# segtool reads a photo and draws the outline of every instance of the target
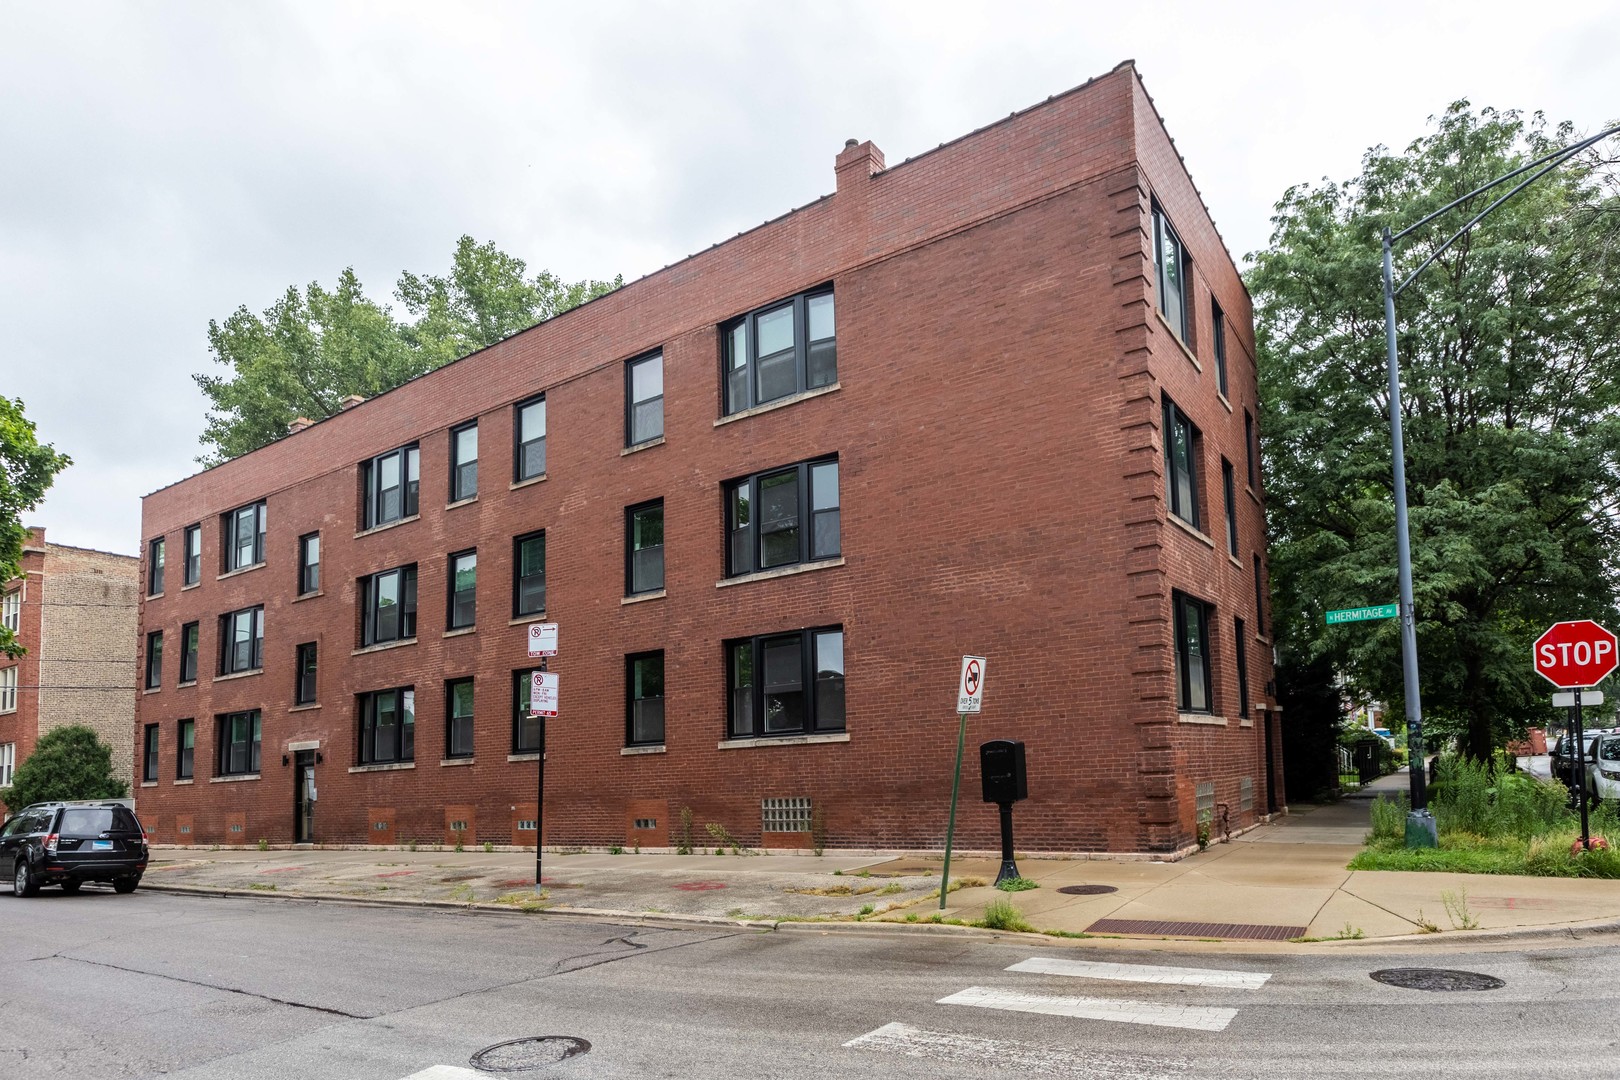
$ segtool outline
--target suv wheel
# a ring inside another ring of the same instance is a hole
[[[14,878],[14,895],[18,897],[30,897],[36,895],[39,890],[39,885],[33,878],[25,858],[19,857],[16,862]]]
[[[113,886],[116,893],[123,894],[133,893],[140,882],[140,877],[119,878],[113,882]]]

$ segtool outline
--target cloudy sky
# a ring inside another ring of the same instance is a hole
[[[457,237],[466,232],[569,279],[642,275],[833,189],[832,159],[848,137],[874,140],[893,164],[1134,58],[1235,257],[1265,245],[1271,204],[1290,183],[1351,175],[1370,144],[1406,145],[1453,99],[1542,112],[1591,132],[1620,115],[1620,2],[1495,4],[1420,4],[990,2],[606,3],[110,3],[0,2],[0,394],[23,398],[43,437],[75,459],[32,519],[59,542],[136,553],[140,496],[195,471],[206,403],[190,376],[211,368],[205,326],[243,304],[260,311],[290,284],[331,280],[352,265],[374,298],[387,299],[401,270],[443,272]]]

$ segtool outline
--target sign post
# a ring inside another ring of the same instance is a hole
[[[954,836],[954,828],[965,739],[966,720],[968,715],[981,712],[986,658],[974,656],[963,656],[958,686],[957,712],[959,719],[958,742],[942,874],[939,908],[943,911],[947,903],[949,870]]]
[[[538,719],[539,749],[537,765],[536,848],[535,888],[537,893],[542,891],[544,768],[546,752],[546,718],[558,716],[558,676],[547,671],[547,659],[557,654],[558,623],[535,623],[528,626],[528,656],[540,658],[540,668],[531,674],[531,698],[529,713]]]
[[[1533,645],[1533,665],[1536,671],[1558,688],[1572,691],[1571,755],[1573,778],[1578,787],[1577,797],[1581,823],[1581,847],[1587,849],[1590,841],[1584,732],[1582,717],[1582,690],[1597,684],[1613,672],[1620,661],[1620,641],[1615,634],[1590,619],[1558,622],[1540,636]],[[1591,695],[1599,704],[1603,699],[1600,693]]]

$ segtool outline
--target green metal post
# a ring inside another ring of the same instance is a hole
[[[965,740],[966,714],[959,714],[959,734],[948,827],[940,892],[940,911],[945,910],[948,892],[948,881],[956,811],[957,806]]]

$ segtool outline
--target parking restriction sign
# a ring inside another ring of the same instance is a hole
[[[544,671],[534,671],[531,676],[531,700],[529,712],[531,716],[554,717],[558,716],[559,687],[558,689],[558,674]]]
[[[986,658],[975,656],[963,656],[957,707],[958,714],[977,714],[981,712]]]
[[[528,657],[548,657],[558,655],[558,623],[534,623],[528,625]]]

